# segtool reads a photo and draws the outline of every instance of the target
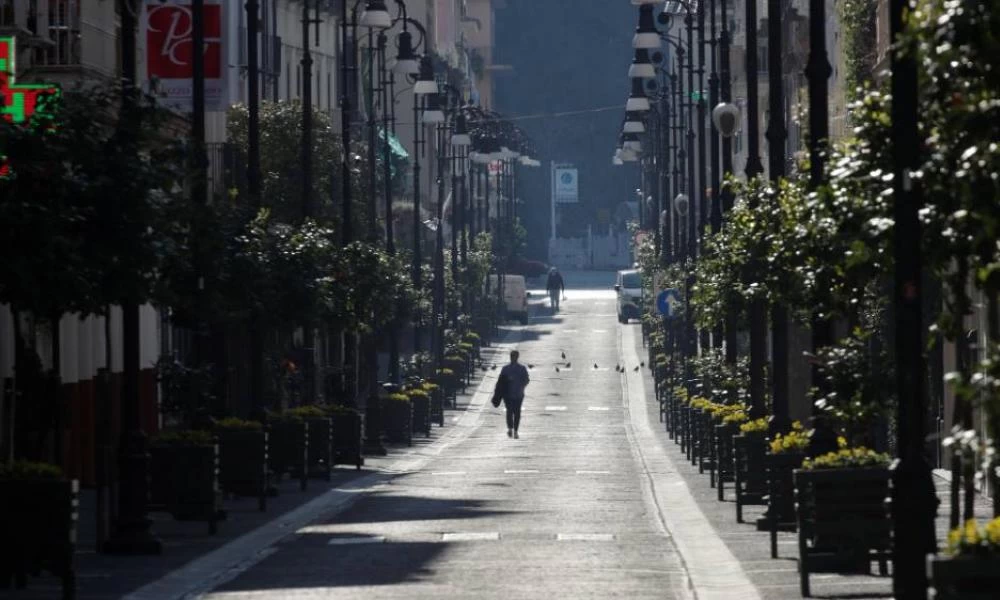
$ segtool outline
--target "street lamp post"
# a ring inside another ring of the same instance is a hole
[[[895,597],[901,600],[913,600],[926,598],[926,555],[936,551],[935,516],[937,502],[931,470],[924,450],[927,401],[926,397],[922,305],[922,240],[918,211],[923,205],[920,178],[912,175],[920,166],[921,138],[918,131],[917,99],[919,95],[917,64],[915,55],[894,49],[891,56],[892,127],[891,138],[893,153],[893,210],[894,226],[893,257],[894,261],[895,367],[898,434],[898,459],[893,466],[892,509],[894,540],[893,549],[893,589]],[[890,29],[893,41],[898,41],[905,32],[904,12],[909,8],[906,0],[890,0]]]
[[[758,51],[757,32],[758,24],[756,1],[746,1],[745,5],[746,9],[746,50],[745,57],[747,84],[747,111],[748,157],[744,173],[749,181],[764,172],[760,157],[759,138],[758,75]],[[750,354],[749,358],[750,398],[750,418],[755,419],[764,417],[766,412],[765,401],[765,378],[767,315],[765,302],[761,299],[753,299],[749,311]]]
[[[163,545],[150,531],[152,521],[148,518],[149,484],[149,459],[147,437],[142,427],[139,378],[140,360],[140,313],[138,301],[127,297],[122,306],[123,383],[121,405],[121,419],[123,431],[119,444],[118,457],[120,473],[119,491],[119,508],[111,538],[104,543],[104,551],[117,554],[160,554]],[[120,45],[122,60],[122,95],[119,137],[123,143],[134,143],[133,127],[140,117],[136,105],[137,58],[136,45],[136,8],[134,0],[124,0],[121,13]]]
[[[766,134],[768,142],[769,177],[776,190],[786,173],[785,156],[787,132],[785,121],[782,58],[783,0],[768,0],[768,70],[769,92],[769,120]],[[772,402],[773,414],[768,427],[772,436],[777,433],[786,433],[790,427],[788,389],[788,310],[781,301],[773,303],[771,310],[772,344]]]

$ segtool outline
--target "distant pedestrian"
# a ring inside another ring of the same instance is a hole
[[[507,436],[517,439],[525,388],[530,381],[528,370],[518,362],[519,354],[518,350],[511,350],[510,355],[510,363],[503,367],[499,376],[494,396],[501,395],[506,407]]]
[[[550,306],[555,311],[559,310],[560,296],[565,294],[565,288],[564,281],[561,274],[556,267],[552,267],[549,272],[547,279],[546,286],[550,299]]]

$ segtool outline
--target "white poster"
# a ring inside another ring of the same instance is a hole
[[[556,203],[574,203],[578,202],[578,172],[576,168],[564,167],[556,167],[554,171],[554,194]]]
[[[192,3],[188,0],[145,0],[141,17],[142,36],[145,41],[145,57],[147,88],[165,106],[184,112],[192,111],[193,41]],[[203,60],[205,80],[205,102],[207,111],[221,111],[226,109],[226,45],[222,42],[225,21],[224,4],[221,0],[205,0],[203,12],[204,46]]]

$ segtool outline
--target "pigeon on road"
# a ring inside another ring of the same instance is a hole
[[[533,369],[534,365],[533,364],[529,364],[527,365],[529,369]]]
[[[640,368],[641,367],[637,366],[633,369],[634,372],[638,372]]]
[[[568,362],[565,364],[565,368],[571,368],[571,364],[572,363]]]
[[[496,364],[493,364],[491,368],[491,370],[496,370],[497,366]]]
[[[558,366],[555,366],[555,370],[557,373],[561,371],[560,370]]]
[[[565,352],[562,352],[561,355],[562,359],[566,360],[566,356]]]
[[[593,367],[595,370],[599,368],[597,363],[594,363]]]

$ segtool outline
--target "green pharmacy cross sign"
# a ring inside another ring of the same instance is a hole
[[[0,36],[0,117],[9,123],[20,125],[26,124],[35,112],[45,110],[45,96],[58,96],[61,90],[54,84],[15,84],[16,70],[15,66],[16,54],[15,38],[10,36]],[[6,156],[0,155],[0,178],[10,177],[12,173]]]

